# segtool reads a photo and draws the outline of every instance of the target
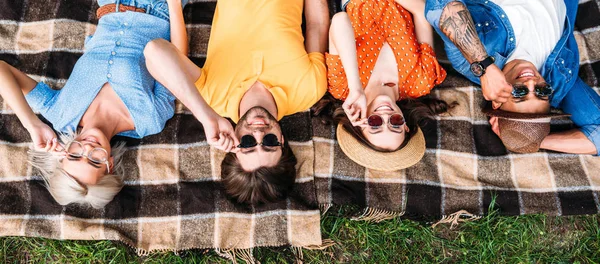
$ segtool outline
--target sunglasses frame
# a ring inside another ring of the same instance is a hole
[[[258,145],[270,147],[274,147],[283,146],[283,145],[279,140],[275,134],[271,133],[270,133],[263,136],[263,140],[259,143],[254,136],[250,135],[251,134],[243,135],[240,139],[240,144],[236,147],[239,148],[243,149],[246,148],[250,148],[258,146]],[[270,135],[272,135],[275,137],[277,145],[264,145],[264,138]],[[254,140],[254,141],[253,145],[249,146],[243,146],[243,138],[248,136]]]
[[[83,155],[85,154],[85,150],[84,146],[86,145],[81,142],[74,140],[68,143],[64,151],[67,155],[71,157],[78,158],[85,158],[95,163],[100,164],[105,164],[107,168],[107,174],[110,174],[110,163],[108,162],[109,154],[104,148],[98,147],[93,148],[91,151],[88,151],[87,155]],[[94,158],[92,158],[91,153],[98,150],[101,150],[106,156],[103,161],[99,161]],[[81,145],[81,153],[72,153],[68,151],[73,143],[77,143],[77,144]]]
[[[535,93],[536,97],[540,98],[541,99],[545,99],[542,97],[548,97],[552,95],[554,91],[554,88],[549,84],[544,82],[540,84],[536,84],[533,92]],[[511,92],[512,97],[515,98],[522,98],[524,97],[531,92],[527,86],[523,84],[514,84],[516,85],[512,85],[513,89]],[[527,92],[528,93],[521,94],[517,94],[516,91],[519,90],[526,90]],[[545,88],[551,92],[548,95],[542,94],[544,88]]]
[[[406,122],[406,121],[402,115],[397,113],[390,115],[386,122],[384,118],[381,115],[374,113],[370,115],[369,115],[367,119],[367,125],[370,127],[374,129],[378,128],[384,125],[392,126],[392,128],[399,128],[403,126]],[[382,119],[382,125],[380,126],[374,126],[369,124],[369,120],[374,116],[376,116]],[[397,115],[401,117],[402,123],[399,125],[392,125],[391,122],[392,117],[394,116]]]

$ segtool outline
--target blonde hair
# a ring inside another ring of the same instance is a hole
[[[44,181],[46,187],[54,199],[61,205],[66,205],[72,203],[86,204],[92,206],[93,208],[100,209],[110,202],[123,187],[123,171],[121,159],[125,151],[125,144],[121,142],[111,148],[111,155],[114,161],[112,171],[115,174],[105,174],[96,185],[91,185],[80,184],[74,178],[61,168],[61,158],[51,153],[43,151],[39,151],[32,148],[28,151],[29,163],[34,167],[39,170]],[[77,137],[77,133],[72,132],[59,135],[59,141],[65,146]]]

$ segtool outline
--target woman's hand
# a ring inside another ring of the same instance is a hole
[[[423,0],[395,0],[395,2],[399,4],[405,9],[415,16],[424,16],[425,1]]]
[[[34,149],[41,151],[54,152],[58,153],[64,150],[62,146],[58,142],[57,136],[53,130],[49,126],[44,123],[40,121],[27,129],[33,142]]]
[[[230,122],[226,119],[220,116],[215,115],[203,123],[205,133],[207,141],[209,145],[226,152],[237,152],[237,147],[240,143],[236,136],[233,128]]]
[[[348,96],[342,106],[345,112],[353,126],[361,126],[366,124],[367,118],[367,103],[365,94],[363,88],[357,89],[351,89]]]

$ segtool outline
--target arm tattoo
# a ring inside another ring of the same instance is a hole
[[[468,10],[465,5],[459,2],[450,2],[444,9],[440,18],[440,28],[445,35],[457,46],[467,60],[471,63],[475,61],[481,61],[487,57],[487,53],[477,34],[473,21]]]

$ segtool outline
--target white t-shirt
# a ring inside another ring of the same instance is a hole
[[[564,0],[490,0],[502,8],[506,13],[515,33],[516,43],[515,51],[509,57],[507,62],[517,59],[525,60],[534,64],[539,71],[558,42],[564,29],[566,14],[566,8]]]

